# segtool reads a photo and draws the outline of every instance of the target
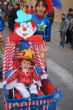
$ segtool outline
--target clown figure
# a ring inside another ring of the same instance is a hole
[[[47,49],[46,44],[47,43],[43,42],[43,39],[41,34],[36,34],[38,35],[35,34],[34,36],[34,34],[36,30],[36,25],[32,19],[32,18],[31,14],[27,14],[22,11],[23,10],[18,10],[17,13],[17,17],[19,18],[15,19],[16,24],[15,22],[15,28],[13,33],[9,33],[9,41],[13,43],[14,41],[15,44],[22,41],[22,40],[27,42],[31,45],[30,46],[34,52],[35,53],[34,62],[35,60],[35,65],[39,66],[43,69],[43,73],[46,73],[45,69],[46,65],[45,63],[46,61],[45,62],[46,57],[45,57],[44,53],[40,52],[42,49],[43,47],[43,51],[44,49],[46,53],[46,47]]]
[[[4,60],[4,75],[7,76],[5,75],[11,68],[14,72],[9,75],[9,77],[5,77],[4,81],[2,83],[3,87],[5,85],[7,85],[11,83],[15,81],[13,80],[17,80],[16,84],[15,82],[13,89],[14,87],[20,94],[23,98],[29,98],[31,96],[37,96],[38,94],[37,85],[40,86],[41,86],[41,81],[42,79],[46,79],[47,78],[47,74],[42,74],[47,72],[45,72],[45,67],[43,63],[40,55],[39,52],[38,45],[40,48],[40,46],[42,47],[43,40],[42,39],[42,35],[34,35],[34,34],[36,30],[36,26],[33,20],[32,21],[32,16],[29,14],[24,13],[21,9],[17,11],[17,17],[19,18],[15,19],[16,24],[15,22],[14,32],[10,32],[8,38],[8,44],[5,49]],[[42,71],[40,76],[38,76],[37,72],[35,67],[37,67],[35,66],[41,67]],[[20,63],[18,64],[17,65],[16,61],[14,64],[14,59],[18,59]],[[35,61],[34,66],[32,66],[32,61]],[[34,56],[33,58],[33,54],[34,52]],[[16,65],[15,67],[14,69],[14,65]],[[8,59],[9,57],[10,59],[10,60]],[[9,48],[9,52],[8,50]],[[16,66],[18,65],[18,67]],[[8,52],[10,53],[7,53]]]

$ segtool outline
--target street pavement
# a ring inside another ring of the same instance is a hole
[[[73,110],[73,50],[70,49],[70,45],[65,45],[65,47],[63,48],[58,48],[57,45],[58,44],[60,40],[59,31],[59,22],[54,22],[52,29],[52,37],[51,42],[47,42],[48,47],[47,58],[46,63],[47,61],[47,65],[49,78],[57,88],[57,89],[61,89],[63,96],[63,97],[59,102],[57,108],[57,110]],[[0,110],[3,110],[3,102],[4,101],[0,100]],[[1,89],[0,92],[0,99],[3,99],[3,94]],[[4,34],[5,33],[6,33],[5,35],[5,37],[8,31],[5,30]]]
[[[54,84],[57,88],[62,90],[63,97],[59,102],[57,109],[58,110],[73,110],[73,97],[72,99],[73,95],[73,50],[70,49],[70,45],[65,45],[65,48],[58,48],[57,45],[58,44],[60,40],[59,31],[58,32],[59,28],[59,23],[55,22],[53,25],[52,30],[52,41],[49,43],[47,43],[49,48],[48,47],[47,60],[47,64],[49,77],[53,82]]]

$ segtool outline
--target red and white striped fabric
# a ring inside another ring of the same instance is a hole
[[[4,54],[3,67],[3,77],[5,77],[5,75],[9,70],[13,68],[13,59],[15,51],[15,43],[8,42],[10,41],[8,40],[5,47]]]
[[[34,52],[35,56],[34,57],[34,61],[36,65],[41,67],[43,71],[43,74],[47,74],[46,73],[45,69],[46,65],[45,61],[46,63],[45,59],[46,61],[46,56],[47,46],[45,41],[43,41],[43,43],[39,45],[40,44],[34,43],[29,43],[31,47]],[[44,54],[44,56],[43,61],[40,55],[41,52],[45,53]]]
[[[15,43],[8,42],[10,41],[8,40],[5,48],[4,55],[3,70],[3,75],[4,73],[3,77],[5,78],[5,76],[6,72],[7,72],[11,69],[13,69],[13,59],[15,56],[15,49],[16,51],[15,45],[16,47]],[[35,43],[30,43],[31,47],[35,53],[35,61],[36,65],[40,66],[42,68],[43,72],[43,73],[47,73],[45,71],[45,67],[40,56],[40,52],[41,50],[46,52],[47,51],[46,48],[47,47],[45,42],[42,43],[44,44],[39,45]],[[10,110],[11,108],[16,106],[21,107],[25,105],[26,106],[28,106],[26,110],[29,110],[30,105],[33,105],[31,104],[36,105],[40,105],[40,102],[42,104],[45,102],[41,100],[42,101],[36,101],[30,102],[32,101],[28,102],[23,102],[25,103],[21,102],[23,103],[17,103],[17,105],[14,103],[15,104],[11,103],[7,103],[6,101],[6,110]],[[43,110],[47,110],[45,108],[46,108],[44,104],[44,108]],[[21,110],[23,109],[18,109]]]
[[[24,110],[30,110],[30,106],[32,105],[33,107],[38,106],[36,107],[40,107],[40,105],[44,105],[42,107],[43,109],[41,110],[47,110],[47,105],[45,105],[50,103],[50,100],[49,99],[45,100],[41,100],[35,101],[30,102],[32,101],[18,103],[7,103],[6,101],[6,106],[4,110],[9,110],[14,107],[14,108],[18,107],[18,110],[23,110],[25,105],[26,109]]]
[[[33,50],[33,44],[35,44],[39,50],[39,52],[42,51],[46,52],[47,50],[47,46],[46,41],[42,41],[44,42],[41,44],[33,43],[29,42],[30,45]]]
[[[15,43],[11,42],[13,43],[9,42],[9,41],[8,39],[6,46],[5,47],[4,56],[3,69],[3,73],[4,75],[2,76],[6,76],[5,75],[9,70],[13,68],[13,57],[16,57],[14,56],[15,54],[15,49],[16,51],[15,47]],[[35,58],[34,59],[36,63],[36,65],[41,67],[43,71],[43,73],[47,73],[45,71],[45,66],[43,62],[41,57],[40,56],[40,52],[43,51],[44,51],[45,54],[47,50],[46,42],[43,41],[43,44],[39,45],[35,43],[30,43],[31,47],[33,50],[35,54]],[[45,60],[45,58],[46,54],[44,57],[44,62]]]

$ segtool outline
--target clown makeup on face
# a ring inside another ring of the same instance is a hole
[[[45,0],[38,0],[38,2],[36,4],[35,9],[37,14],[41,16],[44,16],[45,12],[46,14],[47,4],[46,5]]]
[[[27,22],[25,22],[20,24],[20,27],[16,28],[15,32],[20,36],[24,38],[25,39],[26,39],[32,36],[36,30],[36,26],[33,27],[33,25],[31,21]]]
[[[29,69],[31,65],[31,61],[24,59],[21,61],[21,67],[24,69]]]

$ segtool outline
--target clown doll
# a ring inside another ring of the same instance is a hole
[[[31,96],[37,96],[38,93],[36,81],[41,81],[42,79],[46,79],[47,77],[47,75],[44,75],[38,76],[35,69],[32,65],[33,59],[33,53],[31,49],[29,47],[29,49],[23,52],[23,54],[19,53],[19,59],[21,63],[20,64],[19,69],[18,67],[17,71],[14,72],[11,76],[6,78],[2,83],[3,87],[4,86],[8,84],[14,80],[17,79],[17,82],[14,87],[20,94],[23,98],[29,98]],[[27,53],[31,52],[30,53],[30,54]],[[41,85],[41,82],[40,83]]]
[[[17,17],[19,18],[15,19],[16,24],[15,22],[15,27],[14,32],[11,33],[10,31],[9,35],[8,40],[10,43],[10,47],[12,42],[13,45],[11,46],[15,46],[13,48],[10,48],[15,50],[10,51],[14,53],[16,52],[15,49],[17,47],[15,47],[18,43],[21,43],[22,45],[22,42],[26,42],[30,44],[30,46],[34,52],[35,54],[34,60],[35,64],[36,65],[41,67],[44,75],[46,73],[45,68],[46,67],[45,63],[45,59],[46,59],[43,53],[42,54],[41,56],[40,53],[39,48],[41,51],[41,47],[42,48],[46,50],[46,45],[43,41],[42,36],[41,34],[36,34],[38,35],[35,34],[34,36],[34,34],[36,30],[36,25],[32,19],[32,18],[31,14],[27,14],[22,11],[23,10],[18,10],[17,13]],[[12,54],[15,56],[17,55]],[[5,67],[6,69],[7,64]],[[23,46],[24,48],[26,47],[24,46]],[[43,48],[44,46],[45,48]],[[5,59],[6,61],[6,58]]]

